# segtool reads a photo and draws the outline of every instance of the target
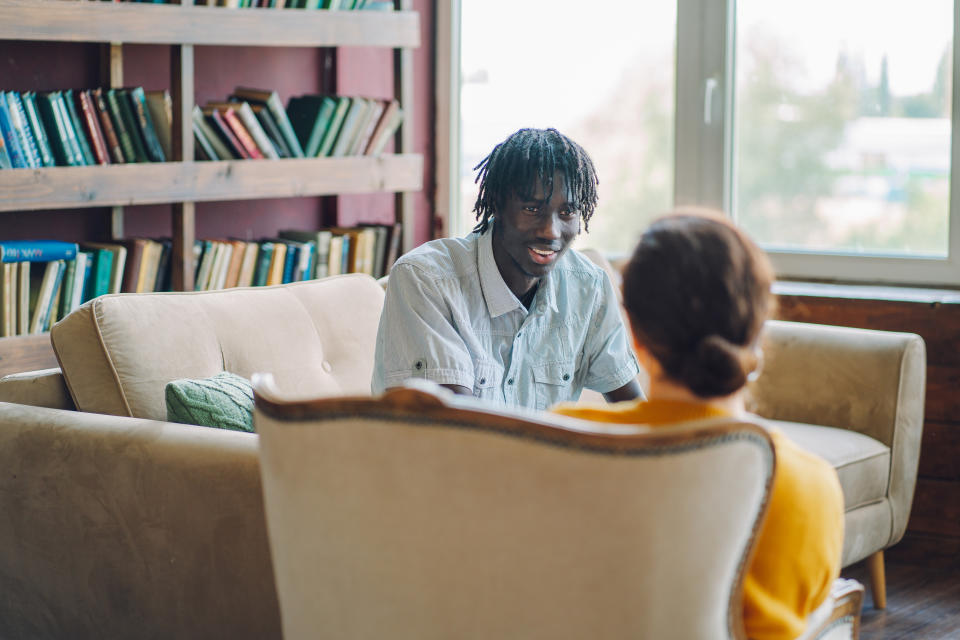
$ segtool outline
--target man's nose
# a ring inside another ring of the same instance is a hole
[[[542,217],[539,232],[542,237],[548,239],[559,239],[561,236],[560,230],[561,222],[557,213],[552,213]]]

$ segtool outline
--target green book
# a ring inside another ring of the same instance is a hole
[[[62,284],[59,305],[59,316],[63,317],[72,310],[72,296],[76,275],[77,260],[75,259],[67,261]]]
[[[333,114],[321,141],[317,156],[330,156],[336,139],[352,101],[351,98],[343,96],[338,98],[338,102]]]
[[[78,146],[70,143],[73,131],[65,115],[65,110],[62,106],[60,92],[54,91],[37,95],[37,104],[41,121],[47,132],[56,165],[61,166],[84,166],[84,161]]]
[[[93,264],[90,277],[86,284],[87,291],[85,292],[84,299],[88,300],[108,293],[110,289],[113,258],[113,254],[109,249],[95,248],[87,251],[93,254]]]
[[[266,285],[267,280],[269,273],[269,268],[274,250],[274,242],[265,241],[260,243],[260,248],[253,280],[253,286],[262,286]]]
[[[293,157],[304,157],[304,152],[292,125],[287,112],[284,108],[281,100],[276,91],[258,89],[246,87],[237,87],[234,92],[232,98],[241,101],[245,101],[253,105],[259,104],[266,106],[277,125]]]
[[[107,104],[110,111],[111,118],[122,148],[126,162],[148,162],[148,158],[140,138],[129,103],[117,89],[108,89],[106,93]]]
[[[127,98],[140,136],[149,160],[155,162],[165,162],[166,160],[161,143],[158,136],[149,110],[147,106],[145,93],[142,86],[121,90]]]
[[[291,98],[287,110],[291,123],[304,151],[305,157],[317,157],[324,134],[329,126],[337,105],[336,99],[328,96],[312,95],[305,95]]]
[[[86,165],[96,165],[97,161],[94,157],[84,132],[84,127],[76,109],[73,91],[68,89],[62,92],[62,99],[76,136],[76,141],[83,156]]]
[[[36,142],[41,161],[44,167],[55,166],[55,161],[50,141],[39,115],[36,99],[36,94],[33,92],[24,92],[21,97],[28,120]]]

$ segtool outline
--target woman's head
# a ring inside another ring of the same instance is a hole
[[[623,272],[623,302],[637,342],[653,356],[667,377],[703,398],[727,396],[745,386],[748,374],[758,366],[759,351],[756,343],[764,323],[770,316],[774,304],[771,289],[774,273],[767,257],[752,240],[719,213],[701,209],[681,209],[655,221],[645,232]]]

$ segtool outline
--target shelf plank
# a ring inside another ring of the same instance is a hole
[[[56,0],[0,0],[0,39],[20,40],[257,46],[281,47],[286,46],[321,47],[331,46],[416,47],[420,45],[419,14],[412,11],[338,11],[291,9],[231,9],[220,7],[162,4],[89,2]]]
[[[151,163],[60,168],[0,170],[0,211],[10,211],[205,201],[220,201],[359,193],[416,191],[423,188],[423,158],[415,153],[366,157]]]

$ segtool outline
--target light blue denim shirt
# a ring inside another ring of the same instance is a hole
[[[529,312],[509,289],[493,259],[491,226],[485,233],[428,242],[400,258],[391,270],[377,338],[372,389],[375,395],[410,378],[424,378],[440,384],[452,384],[472,388],[475,396],[502,405],[544,409],[559,401],[576,401],[584,387],[603,393],[617,389],[636,377],[640,369],[628,339],[612,284],[603,270],[575,251],[569,249],[540,284]]]

